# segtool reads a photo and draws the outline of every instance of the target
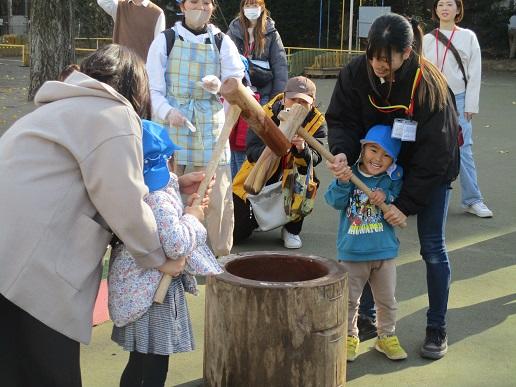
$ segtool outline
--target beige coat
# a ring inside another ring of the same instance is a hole
[[[130,103],[112,88],[78,72],[74,72],[64,83],[54,81],[46,82],[35,96],[37,109],[19,120],[0,138],[0,293],[49,327],[77,341],[88,343],[91,338],[92,312],[101,277],[101,261],[112,235],[110,229],[123,241],[130,252],[143,267],[156,267],[164,263],[166,258],[161,247],[153,214],[143,200],[148,191],[143,181],[141,131],[140,121]]]

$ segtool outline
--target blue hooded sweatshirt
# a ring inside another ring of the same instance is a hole
[[[398,255],[399,243],[392,226],[384,220],[383,213],[380,208],[370,203],[367,195],[350,182],[344,183],[335,179],[329,186],[325,195],[326,202],[335,209],[340,210],[340,219],[337,240],[337,259],[345,261],[363,261],[393,259]],[[386,194],[386,204],[392,203],[400,192],[402,183],[401,179],[393,181],[387,173],[368,177],[360,173],[356,164],[352,169],[354,174],[359,177],[371,190],[380,189]]]

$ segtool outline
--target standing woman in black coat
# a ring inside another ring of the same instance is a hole
[[[280,36],[275,26],[275,22],[271,19],[264,0],[241,0],[239,15],[230,24],[227,34],[235,42],[240,54],[249,59],[251,84],[255,87],[260,95],[260,103],[263,105],[278,94],[284,92],[288,78],[288,67],[286,53]]]
[[[457,177],[459,164],[457,115],[452,95],[447,86],[446,81],[435,66],[421,56],[422,32],[415,21],[410,21],[398,14],[387,14],[375,20],[369,33],[366,54],[353,60],[340,72],[326,116],[330,151],[336,155],[335,162],[327,164],[337,179],[356,162],[360,153],[360,139],[364,138],[368,129],[377,124],[393,125],[393,135],[402,138],[402,147],[397,161],[404,169],[404,183],[399,196],[384,215],[388,222],[396,226],[404,223],[409,215],[417,215],[417,225],[422,257],[426,264],[429,307],[427,314],[426,338],[421,348],[421,356],[434,360],[443,357],[447,351],[446,317],[451,273],[445,242],[445,228],[450,192],[450,183]]]

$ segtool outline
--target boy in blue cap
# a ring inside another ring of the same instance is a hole
[[[130,353],[129,360],[121,378],[120,387],[126,387],[135,385],[164,386],[168,368],[169,355],[173,353],[192,351],[194,349],[193,332],[184,291],[197,294],[195,275],[209,275],[223,272],[215,257],[206,244],[207,233],[202,223],[207,200],[197,206],[191,206],[198,194],[193,194],[189,197],[186,208],[182,202],[178,177],[167,168],[175,150],[180,149],[171,140],[165,128],[151,121],[142,120],[143,133],[142,137],[144,161],[143,166],[144,183],[149,187],[149,194],[144,199],[152,210],[155,218],[162,247],[170,262],[177,270],[177,276],[173,278],[163,304],[153,304],[154,295],[162,276],[160,271],[140,267],[122,244],[114,245],[108,278],[110,315],[114,323],[112,339]]]
[[[383,202],[392,203],[401,190],[403,170],[395,163],[401,147],[401,141],[391,137],[391,127],[384,125],[374,125],[368,132],[362,142],[362,150],[360,158],[354,166],[350,167],[343,179],[335,180],[331,183],[325,195],[326,202],[340,212],[340,221],[337,241],[338,259],[348,272],[349,294],[347,352],[347,361],[354,361],[357,356],[359,343],[357,322],[360,297],[365,284],[369,281],[377,307],[378,335],[375,348],[393,361],[407,358],[407,353],[403,350],[395,333],[395,327],[397,304],[395,297],[396,269],[394,258],[398,255],[399,243],[392,226],[384,220],[382,212],[378,206]],[[373,192],[373,198],[368,198],[366,194],[349,181],[352,173],[359,177]]]

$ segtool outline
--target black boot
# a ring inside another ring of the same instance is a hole
[[[357,324],[359,332],[359,338],[361,342],[368,340],[377,336],[377,329],[375,323],[375,321],[368,316],[364,315],[359,315],[358,317]]]
[[[424,358],[435,360],[442,358],[447,352],[448,347],[447,342],[447,334],[445,329],[426,327],[426,337],[423,345],[420,350],[420,355]]]

